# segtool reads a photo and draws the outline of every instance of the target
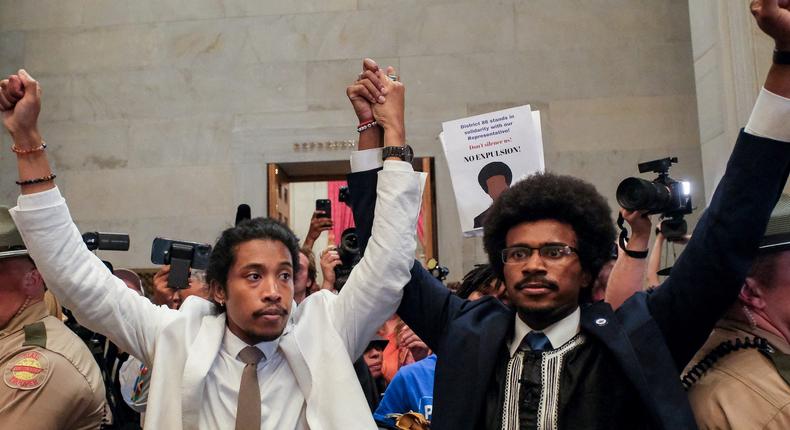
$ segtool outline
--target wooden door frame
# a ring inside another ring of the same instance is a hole
[[[425,243],[423,244],[426,262],[432,258],[439,260],[438,235],[435,192],[434,157],[419,157],[414,159],[413,163],[415,170],[428,173],[422,200],[423,224]],[[277,190],[284,171],[278,173],[277,169],[281,169],[280,164],[289,164],[294,162],[273,162],[267,164],[267,216],[277,215]],[[310,174],[290,177],[286,175],[288,183],[309,182],[342,181],[346,180],[345,175]],[[322,160],[320,161],[311,161],[311,163],[320,163],[332,160]]]

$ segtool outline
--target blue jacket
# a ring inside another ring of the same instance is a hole
[[[387,417],[391,414],[402,414],[413,411],[421,414],[431,421],[432,415],[433,392],[436,357],[434,353],[421,360],[400,368],[388,386],[380,403],[374,414],[374,420],[394,426],[394,419]]]
[[[607,303],[595,303],[581,308],[581,329],[609,349],[636,390],[648,414],[645,418],[653,428],[674,430],[696,428],[693,414],[679,380],[679,373],[705,341],[714,325],[736,298],[756,252],[771,212],[776,203],[790,171],[790,144],[752,136],[742,131],[723,176],[709,206],[700,219],[689,243],[673,267],[672,276],[651,293],[637,293],[615,312]],[[437,355],[432,430],[473,429],[483,419],[488,384],[493,380],[497,354],[507,343],[516,313],[494,298],[487,298],[472,302],[456,297],[416,261],[411,270],[412,278],[405,288],[398,314]],[[369,236],[375,202],[375,171],[349,174],[349,186],[357,231],[364,246]]]

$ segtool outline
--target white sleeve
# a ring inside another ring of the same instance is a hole
[[[416,225],[422,201],[422,193],[426,177],[424,173],[414,172],[410,163],[394,160],[384,161],[384,169],[378,173],[377,196],[372,231],[364,256],[352,271],[345,285],[331,305],[332,320],[353,361],[359,357],[376,331],[397,309],[401,301],[403,288],[411,278],[410,270],[414,262],[416,247]]]
[[[354,173],[376,169],[382,167],[382,148],[372,148],[374,149],[361,150],[352,152],[350,161],[352,174]]]
[[[64,199],[57,187],[43,192],[20,196],[17,206],[9,210],[38,270],[42,275],[48,288],[66,308],[70,309],[81,324],[94,331],[103,334],[125,351],[148,362],[152,362],[155,340],[163,327],[179,316],[178,312],[163,306],[157,306],[127,287],[123,281],[112,275],[100,259],[88,250],[72,220]]]
[[[779,141],[790,142],[790,99],[780,96],[762,88],[756,102],[745,129],[747,133],[757,136],[764,137]]]

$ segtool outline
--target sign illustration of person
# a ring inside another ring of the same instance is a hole
[[[480,171],[478,175],[478,182],[483,191],[490,196],[492,202],[498,198],[500,194],[509,188],[512,182],[512,172],[508,165],[502,162],[497,161],[486,164]],[[477,228],[482,227],[486,217],[490,209],[490,205],[487,209],[474,218],[473,228]]]

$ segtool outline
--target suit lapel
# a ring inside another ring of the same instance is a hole
[[[609,305],[603,302],[599,302],[582,308],[580,324],[585,332],[603,343],[618,362],[625,375],[631,382],[642,398],[645,404],[649,406],[653,402],[648,383],[634,348],[624,328]]]
[[[200,328],[193,342],[188,348],[182,383],[182,401],[184,428],[196,428],[199,415],[199,408],[202,404],[203,385],[212,364],[219,354],[225,329],[226,317],[224,313],[217,316],[209,315],[203,317]]]
[[[496,367],[499,362],[500,354],[507,349],[507,343],[512,334],[515,315],[514,311],[501,309],[497,307],[497,311],[489,314],[489,320],[480,325],[479,338],[479,348],[477,356],[477,362],[472,366],[465,364],[472,372],[469,381],[477,380],[483,383],[471,384],[478,392],[468,397],[474,400],[470,407],[478,409],[474,416],[480,416],[485,413],[487,406],[487,391],[489,386],[495,378],[496,372]],[[461,382],[464,390],[469,390],[465,382]]]
[[[293,331],[281,337],[279,345],[297,380],[299,387],[303,394],[307,401],[312,390],[312,381],[311,374],[306,362],[303,354],[299,348]],[[310,403],[308,400],[308,407]]]

